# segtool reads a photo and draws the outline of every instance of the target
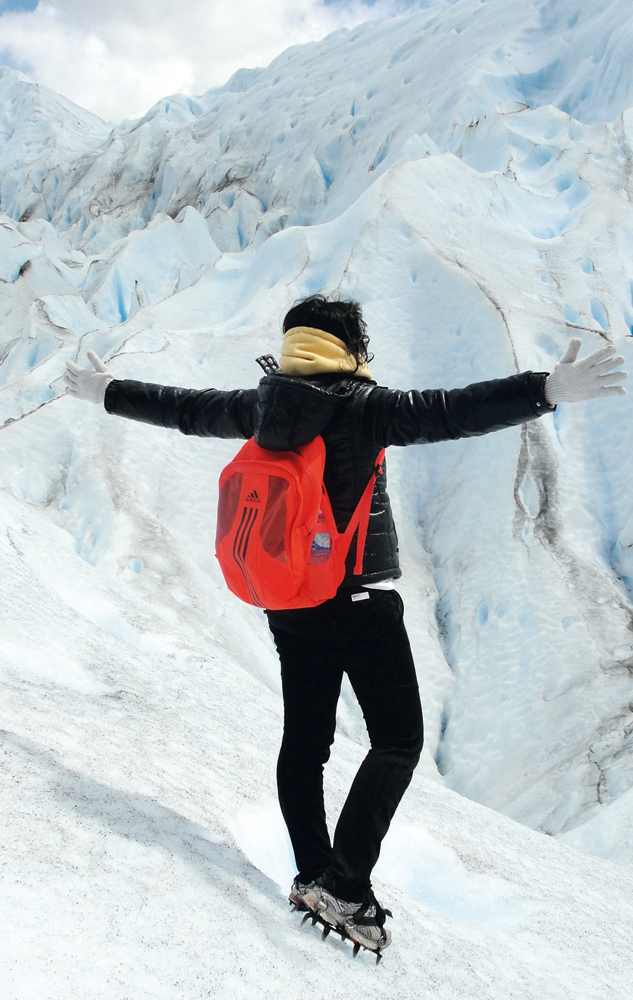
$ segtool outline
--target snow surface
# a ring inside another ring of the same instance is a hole
[[[355,296],[364,304],[378,383],[406,388],[459,385],[524,369],[550,370],[574,333],[588,353],[609,339],[633,361],[633,86],[628,70],[633,30],[628,2],[463,0],[402,18],[375,22],[284,53],[266,70],[244,71],[199,99],[168,97],[141,119],[114,128],[8,69],[0,74],[0,547],[3,801],[2,995],[10,998],[272,996],[318,983],[323,996],[542,998],[629,997],[633,843],[633,541],[631,453],[632,396],[565,407],[535,423],[474,440],[389,451],[389,482],[401,543],[406,617],[420,677],[427,737],[423,760],[383,848],[376,889],[395,914],[392,945],[379,968],[337,940],[324,943],[283,908],[293,863],[275,798],[274,767],[281,726],[279,668],[263,615],[227,594],[213,555],[217,478],[237,443],[197,439],[115,418],[60,394],[64,362],[96,349],[117,376],[194,387],[255,386],[257,354],[278,352],[282,314],[297,297],[317,291]],[[328,812],[335,815],[367,743],[361,715],[350,688],[343,687],[335,752],[327,773]]]

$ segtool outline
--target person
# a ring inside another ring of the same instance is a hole
[[[380,953],[390,942],[385,910],[372,893],[371,876],[385,834],[412,777],[423,747],[423,720],[414,664],[403,618],[403,603],[394,585],[401,574],[396,533],[388,495],[385,463],[374,487],[361,576],[354,576],[355,543],[347,556],[346,577],[333,598],[315,607],[265,612],[280,659],[285,723],[277,768],[279,802],[292,843],[298,871],[289,900],[364,947]],[[67,393],[105,405],[106,412],[195,435],[247,439],[252,436],[268,450],[293,450],[322,434],[327,449],[324,479],[339,532],[344,530],[370,477],[381,449],[480,435],[538,419],[561,402],[624,394],[625,371],[612,371],[624,362],[610,344],[578,362],[580,340],[574,338],[553,373],[529,371],[452,390],[401,391],[378,386],[370,374],[367,328],[358,302],[314,295],[295,304],[284,318],[280,371],[263,377],[256,389],[198,391],[116,379],[94,352],[87,353],[95,372],[67,361]],[[343,673],[347,674],[364,715],[371,746],[352,783],[331,841],[324,808],[323,771],[334,739],[337,705]]]

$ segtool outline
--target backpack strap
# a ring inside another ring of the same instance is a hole
[[[385,455],[384,447],[377,457],[373,472],[343,535],[345,556],[349,550],[354,533],[358,527],[356,562],[353,572],[355,576],[361,574],[373,492],[377,477],[382,474]]]

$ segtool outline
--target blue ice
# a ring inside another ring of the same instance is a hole
[[[548,164],[557,151],[555,147],[542,145],[536,147],[523,163],[522,165],[524,169],[533,170],[538,170]]]
[[[557,59],[533,73],[517,74],[514,79],[514,90],[528,106],[537,106],[547,102],[546,93],[557,86],[561,67],[561,59]]]
[[[592,298],[591,301],[591,311],[594,318],[605,332],[609,330],[609,324],[607,312],[605,308],[599,300]]]
[[[389,136],[384,140],[374,160],[372,165],[374,169],[384,160],[386,155],[389,148],[389,143],[390,141]]]
[[[489,605],[487,600],[482,600],[477,607],[477,623],[478,627],[482,628],[487,623],[489,614]]]
[[[558,192],[562,193],[568,190],[576,180],[576,176],[567,174],[558,178],[555,183],[555,188]]]

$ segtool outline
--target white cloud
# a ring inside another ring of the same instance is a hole
[[[105,118],[115,121],[141,115],[162,96],[179,91],[193,96],[225,82],[237,68],[267,65],[274,57],[290,45],[320,38],[334,29],[393,12],[403,0],[379,0],[370,6],[357,0],[326,5],[320,0],[213,0],[92,0],[45,0],[34,11],[13,11],[2,14],[0,42],[3,57],[38,81]],[[430,5],[438,0],[422,0],[422,5]]]

